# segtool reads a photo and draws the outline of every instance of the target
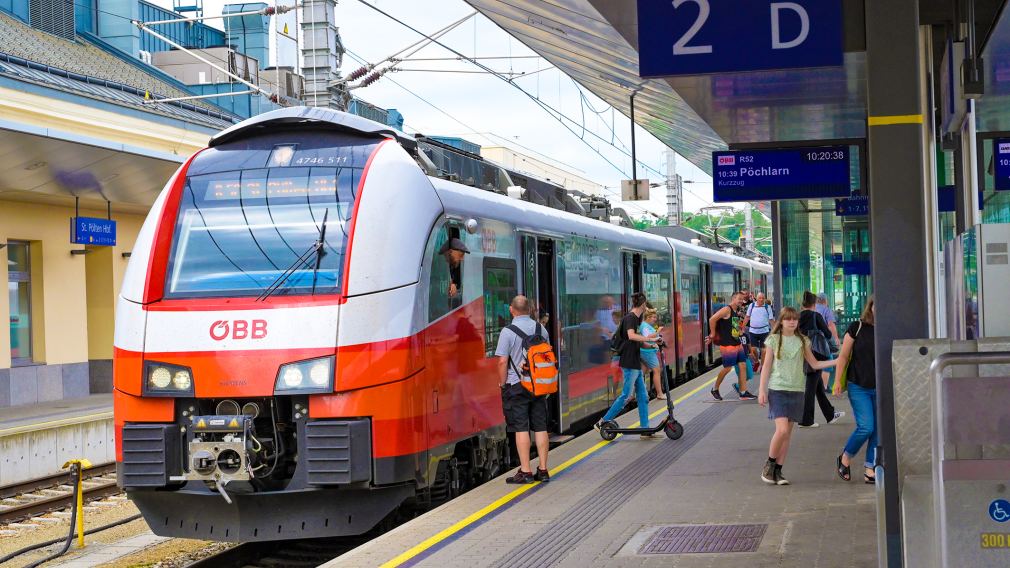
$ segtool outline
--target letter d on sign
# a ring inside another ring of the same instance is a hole
[[[809,17],[805,9],[801,6],[792,2],[776,2],[770,4],[771,16],[771,25],[772,49],[789,49],[797,46],[803,43],[807,38],[809,31]],[[780,32],[780,10],[792,10],[799,16],[801,25],[800,32],[797,37],[783,43]]]

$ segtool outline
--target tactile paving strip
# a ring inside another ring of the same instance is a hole
[[[639,550],[639,554],[723,553],[752,552],[756,551],[767,529],[767,524],[737,524],[733,525],[673,525],[660,527]]]
[[[714,404],[685,424],[685,435],[678,441],[661,440],[655,447],[623,468],[602,484],[596,492],[584,498],[561,514],[544,530],[539,532],[514,548],[491,566],[497,567],[556,567],[562,558],[593,532],[605,519],[653,480],[667,467],[690,449],[739,406],[734,404]]]

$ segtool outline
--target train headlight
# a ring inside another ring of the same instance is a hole
[[[172,379],[172,383],[175,388],[179,390],[189,390],[193,384],[189,370],[184,369],[174,372]]]
[[[282,378],[283,386],[287,388],[296,389],[300,387],[304,381],[304,375],[301,369],[297,366],[290,366],[283,371]]]
[[[193,384],[191,368],[152,361],[144,361],[144,376],[143,395],[148,396],[180,396],[193,394]]]
[[[281,365],[275,383],[275,394],[300,394],[329,393],[333,391],[334,364],[334,357],[330,356]]]

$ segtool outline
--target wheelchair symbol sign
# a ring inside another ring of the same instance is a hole
[[[1010,519],[1010,502],[1003,499],[998,499],[991,502],[988,510],[990,518],[994,521],[1001,523],[1006,522]]]

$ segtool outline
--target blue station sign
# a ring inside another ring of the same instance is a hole
[[[849,146],[822,146],[815,147],[728,151],[713,152],[713,169],[714,201],[719,202],[756,201],[847,197],[851,194],[850,183]]]
[[[70,220],[71,243],[75,244],[79,244],[103,246],[112,246],[116,245],[116,221],[108,219],[81,217],[72,217]]]
[[[869,200],[868,196],[862,195],[854,195],[847,198],[839,199],[835,199],[835,215],[840,217],[853,216],[865,216],[869,215]]]
[[[1010,138],[998,138],[993,141],[994,155],[994,187],[996,191],[1010,191]]]
[[[640,77],[653,77],[812,67],[839,66],[843,64],[843,21],[841,0],[794,0],[790,1],[750,0],[638,0],[639,48]]]

